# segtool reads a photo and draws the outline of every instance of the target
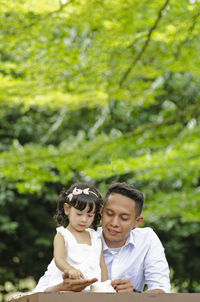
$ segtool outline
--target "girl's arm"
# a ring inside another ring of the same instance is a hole
[[[103,251],[103,249],[102,247],[100,259],[101,275],[101,281],[105,281],[108,280],[108,275],[107,268],[105,262]]]
[[[65,244],[63,236],[59,233],[57,233],[54,238],[54,259],[56,266],[63,272],[68,270],[69,278],[74,279],[82,279],[84,278],[83,274],[72,266],[67,263],[65,259]]]

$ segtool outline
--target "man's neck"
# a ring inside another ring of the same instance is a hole
[[[101,234],[103,234],[103,238],[108,248],[120,248],[125,245],[125,244],[127,240],[127,238],[123,240],[119,241],[113,241],[109,240],[106,238],[105,237],[103,233]]]

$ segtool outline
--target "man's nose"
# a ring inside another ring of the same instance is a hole
[[[119,226],[119,218],[117,216],[113,216],[115,217],[112,217],[111,224],[114,226]]]

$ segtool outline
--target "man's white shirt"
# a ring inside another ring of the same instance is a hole
[[[166,259],[164,249],[156,233],[151,228],[147,227],[145,228],[136,228],[132,230],[124,246],[117,249],[109,249],[105,242],[102,235],[102,228],[98,228],[98,231],[102,238],[104,255],[108,271],[108,278],[112,280],[119,279],[129,279],[136,290],[142,291],[146,283],[148,290],[161,289],[168,294],[170,290],[169,267]]]

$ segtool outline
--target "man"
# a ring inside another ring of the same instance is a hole
[[[137,228],[144,221],[141,215],[144,199],[143,194],[132,185],[124,183],[116,183],[109,186],[105,199],[105,203],[102,212],[102,228],[98,229],[102,236],[104,255],[108,271],[108,276],[112,281],[112,285],[117,292],[124,292],[143,291],[144,285],[146,284],[148,292],[159,293],[170,292],[169,270],[162,244],[157,236],[151,228]],[[66,272],[63,276],[63,283],[48,288],[48,273],[42,277],[43,279],[39,283],[43,282],[42,287],[47,286],[46,291],[51,291],[53,292],[70,290],[75,291],[81,291],[87,286],[95,282],[97,279],[87,280],[70,280]],[[36,287],[37,291],[39,291],[39,287]]]

